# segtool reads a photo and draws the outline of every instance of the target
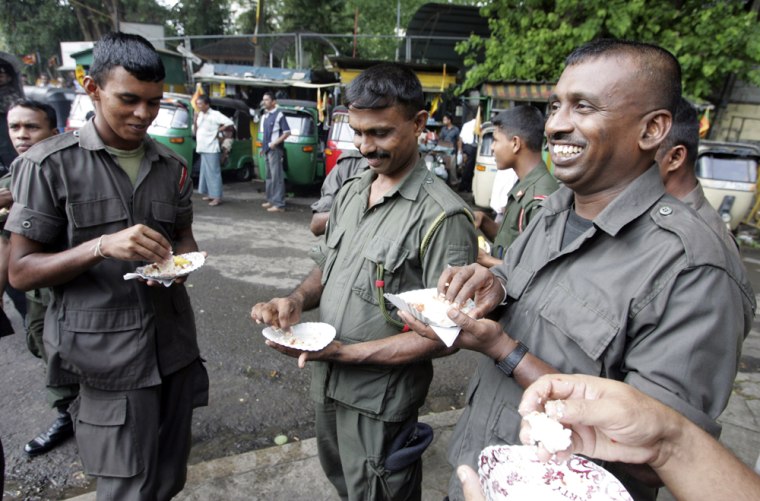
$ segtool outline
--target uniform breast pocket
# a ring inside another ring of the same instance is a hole
[[[69,205],[69,215],[73,225],[73,244],[76,245],[99,237],[104,234],[114,233],[127,227],[128,214],[120,198],[107,198],[98,200],[76,202]]]
[[[602,371],[601,357],[609,345],[621,330],[621,325],[609,312],[613,307],[600,300],[593,302],[594,295],[591,291],[582,297],[574,294],[567,285],[561,282],[556,284],[547,296],[540,313],[542,335],[553,335],[538,343],[547,342],[555,343],[555,347],[547,348],[544,360],[558,368],[565,373],[580,373],[599,376]]]
[[[119,368],[130,373],[136,359],[144,348],[145,338],[142,331],[142,317],[140,308],[97,309],[78,310],[69,308],[66,312],[59,328],[62,340],[61,354],[63,358],[80,372],[93,376],[107,374]]]
[[[174,235],[174,228],[177,215],[177,207],[173,204],[157,201],[153,201],[151,207],[151,214],[153,221],[149,222],[159,227],[155,229],[163,230],[166,236],[170,238]]]
[[[364,249],[362,255],[362,269],[357,278],[353,288],[354,292],[365,300],[374,304],[379,304],[377,291],[378,284],[382,283],[384,292],[396,294],[401,292],[404,264],[409,255],[409,251],[398,243],[379,237],[374,237]]]

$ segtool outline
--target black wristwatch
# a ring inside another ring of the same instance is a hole
[[[517,347],[504,358],[503,360],[495,362],[498,368],[502,371],[509,377],[513,377],[513,371],[523,358],[528,352],[528,348],[524,344],[517,340]]]

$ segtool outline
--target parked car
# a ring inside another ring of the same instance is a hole
[[[700,141],[696,166],[696,173],[709,203],[715,208],[732,231],[736,230],[739,224],[753,207],[756,189],[758,161],[760,157],[760,147],[750,144],[707,141]]]
[[[278,99],[278,107],[285,116],[291,132],[285,143],[284,167],[286,180],[292,185],[305,186],[321,183],[325,176],[325,155],[324,146],[319,136],[317,102],[285,99]],[[254,154],[258,164],[259,175],[262,179],[266,179],[266,161],[261,149],[263,137],[263,125],[260,125],[255,144]]]
[[[358,150],[353,142],[354,132],[349,125],[348,109],[343,106],[339,106],[334,109],[332,114],[331,125],[325,147],[325,154],[326,176],[334,168],[340,155],[345,151],[350,150]]]
[[[77,130],[85,124],[87,115],[90,111],[94,112],[94,106],[88,94],[79,91],[74,97],[66,122],[65,129],[66,131]]]
[[[189,166],[193,166],[192,173],[194,178],[199,175],[200,163],[195,152],[196,142],[192,134],[192,125],[194,118],[194,111],[191,105],[191,95],[166,93],[161,102],[158,115],[147,131],[150,136],[185,158]],[[211,98],[211,108],[219,111],[232,119],[235,126],[235,133],[233,145],[227,160],[221,167],[222,173],[233,173],[238,180],[245,181],[252,179],[255,173],[252,144],[250,109],[244,101],[231,98]]]
[[[56,126],[60,132],[66,131],[66,123],[69,116],[71,108],[77,94],[75,90],[69,88],[47,87],[24,86],[24,93],[26,98],[35,100],[50,105],[55,110],[56,114],[57,122]]]

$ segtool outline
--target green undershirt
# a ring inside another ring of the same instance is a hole
[[[119,166],[125,171],[133,185],[135,184],[139,171],[140,165],[145,153],[145,147],[143,143],[139,147],[133,150],[123,150],[107,146],[105,148],[114,158]]]

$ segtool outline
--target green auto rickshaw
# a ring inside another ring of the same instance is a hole
[[[324,146],[318,123],[318,112],[316,102],[299,100],[279,99],[277,103],[279,108],[285,116],[291,132],[285,143],[284,167],[286,179],[291,185],[304,186],[312,185],[321,183],[325,175],[325,165]],[[258,165],[260,179],[266,179],[266,160],[261,150],[263,137],[263,126],[260,125],[254,152]]]
[[[196,143],[192,133],[192,125],[194,118],[194,111],[191,105],[191,95],[165,93],[160,105],[159,113],[148,130],[149,135],[157,141],[167,146],[185,159],[188,165],[193,167],[192,172],[193,177],[198,177],[200,165],[199,158],[195,151]],[[245,181],[252,179],[255,172],[251,132],[251,121],[250,110],[243,100],[228,98],[211,98],[211,107],[231,118],[235,126],[235,137],[227,160],[221,167],[222,173],[233,173],[238,180]]]

